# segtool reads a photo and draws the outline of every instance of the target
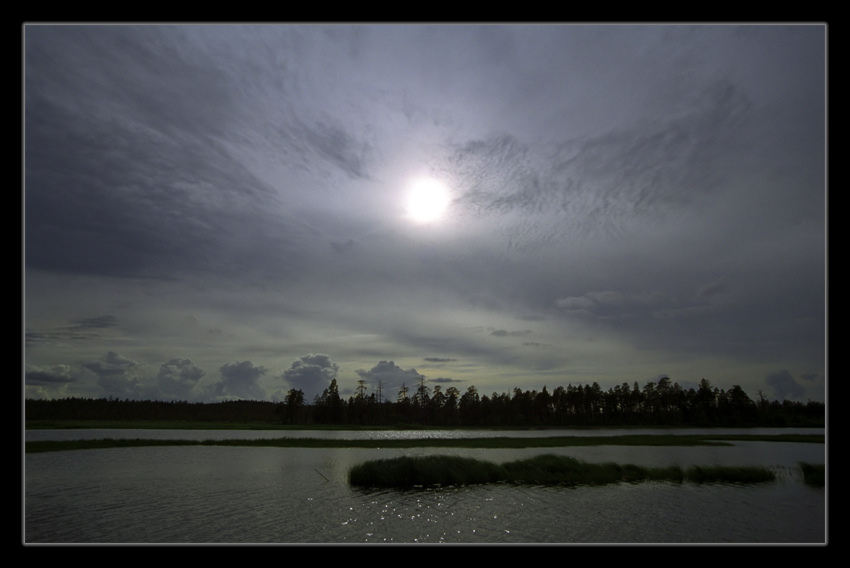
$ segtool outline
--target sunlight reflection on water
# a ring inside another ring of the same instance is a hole
[[[372,459],[440,452],[503,462],[544,453],[539,449],[507,450],[417,448],[412,450],[167,447],[55,452],[25,455],[25,542],[144,543],[446,543],[747,542],[825,542],[825,490],[804,486],[795,475],[783,475],[778,482],[754,486],[657,483],[619,484],[600,487],[519,487],[500,484],[410,491],[366,490],[349,487],[346,474],[351,466]],[[794,473],[798,460],[824,463],[824,445],[750,442],[723,448],[641,448],[606,446],[544,450],[592,461],[646,464],[694,463],[763,464]]]
[[[786,428],[780,429],[754,428],[673,429],[642,428],[638,429],[557,429],[535,430],[435,430],[207,430],[133,429],[47,429],[25,430],[25,441],[50,440],[70,440],[112,438],[177,439],[208,440],[298,438],[343,439],[427,439],[503,437],[524,438],[567,436],[667,435],[740,434],[758,435],[787,434],[824,434],[823,428]]]

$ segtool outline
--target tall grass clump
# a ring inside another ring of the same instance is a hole
[[[507,463],[503,466],[510,476],[508,481],[516,483],[560,484],[585,484],[596,485],[623,482],[656,481],[682,481],[684,475],[680,467],[674,466],[662,468],[646,468],[630,464],[619,464],[612,462],[605,462],[597,464],[585,462],[574,457],[547,454]]]
[[[813,464],[805,462],[799,462],[799,465],[802,471],[804,483],[814,486],[821,487],[825,486],[825,464]]]
[[[700,483],[716,482],[723,483],[756,483],[774,481],[776,477],[774,472],[767,467],[757,466],[706,466],[696,465],[688,468],[685,472],[685,477],[689,482]]]
[[[710,482],[753,483],[773,481],[776,475],[767,467],[693,466],[684,471],[680,466],[657,467],[642,467],[631,464],[620,465],[612,462],[588,463],[573,457],[546,454],[499,465],[477,459],[449,456],[402,457],[390,459],[369,461],[354,467],[349,472],[349,482],[354,486],[406,488],[443,485],[463,485],[502,482],[519,484],[558,485],[598,485],[614,483],[652,481],[706,483]]]
[[[353,467],[349,472],[349,483],[356,486],[408,488],[420,486],[436,486],[477,484],[497,482],[505,479],[506,473],[502,467],[492,463],[476,459],[453,456],[438,455],[417,457],[406,456],[390,459],[369,461]]]

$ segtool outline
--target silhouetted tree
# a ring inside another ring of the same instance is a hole
[[[824,426],[825,404],[817,402],[769,401],[761,390],[753,402],[738,384],[726,391],[713,387],[707,379],[701,379],[697,390],[683,388],[663,376],[656,382],[649,381],[641,391],[637,382],[631,388],[627,382],[602,391],[598,384],[557,386],[550,394],[545,384],[541,391],[516,389],[511,392],[480,396],[475,386],[469,386],[463,395],[453,386],[444,392],[437,384],[431,394],[422,379],[413,398],[408,396],[408,387],[402,386],[395,401],[382,401],[376,393],[367,394],[366,383],[360,380],[354,394],[347,402],[340,398],[336,377],[312,404],[306,404],[302,390],[292,388],[281,403],[245,400],[210,403],[191,403],[184,401],[145,401],[110,398],[25,399],[25,420],[68,420],[97,421],[112,420],[221,422],[283,422],[289,424],[365,424],[420,423],[503,426],[539,425],[564,427],[590,425],[657,425],[668,424],[706,426],[736,425],[791,426]]]
[[[291,389],[288,392],[281,406],[282,412],[282,419],[285,424],[301,424],[305,423],[306,411],[304,396],[303,392],[299,389]]]
[[[480,398],[477,390],[475,386],[471,385],[461,397],[459,405],[459,411],[462,423],[468,425],[477,425],[480,417]]]
[[[317,396],[315,403],[315,412],[316,420],[322,423],[338,424],[343,423],[344,415],[344,402],[340,397],[336,378],[332,378],[329,385],[320,396]]]

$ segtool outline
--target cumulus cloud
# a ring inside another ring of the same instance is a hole
[[[25,389],[27,398],[53,398],[65,396],[70,387],[79,385],[78,377],[73,374],[69,365],[59,364],[60,365],[47,366],[25,365]]]
[[[61,364],[50,367],[42,367],[31,365],[27,365],[25,371],[25,385],[61,385],[73,382],[77,380],[71,373],[71,368],[69,365]]]
[[[212,396],[218,399],[240,399],[263,400],[266,394],[265,389],[259,384],[259,380],[267,371],[266,367],[254,365],[251,361],[243,361],[235,363],[230,363],[220,366],[221,380],[213,386],[211,392]]]
[[[97,385],[109,396],[132,399],[140,398],[142,389],[142,380],[138,373],[143,364],[110,350],[106,355],[97,361],[84,362],[81,366],[97,375]]]
[[[800,384],[799,385],[788,370],[782,370],[770,374],[766,377],[765,382],[772,390],[774,397],[778,400],[782,400],[801,399],[805,394],[805,390]]]
[[[192,398],[193,390],[205,373],[202,369],[197,366],[192,360],[185,358],[174,358],[161,365],[157,378],[158,393],[160,398],[182,400],[188,400]]]
[[[324,354],[307,354],[292,363],[290,368],[283,371],[283,379],[294,389],[300,389],[304,394],[306,400],[311,400],[328,386],[332,379],[336,377],[339,367],[336,363],[333,363],[329,356]]]
[[[362,370],[357,370],[356,373],[372,388],[376,390],[379,386],[386,397],[398,390],[403,386],[412,387],[425,377],[413,368],[406,370],[397,365],[392,361],[382,360],[368,371]]]

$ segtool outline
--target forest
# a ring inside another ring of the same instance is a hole
[[[25,421],[148,421],[223,422],[248,424],[381,426],[386,427],[471,427],[512,428],[649,426],[825,427],[825,404],[820,402],[769,401],[759,390],[755,401],[736,385],[727,390],[718,389],[703,378],[696,389],[684,389],[665,376],[655,382],[649,381],[642,387],[626,383],[603,390],[597,383],[537,390],[514,389],[509,393],[480,394],[473,385],[462,393],[455,387],[428,386],[422,380],[414,390],[403,385],[395,400],[386,400],[374,392],[368,394],[365,382],[361,380],[354,394],[346,398],[340,395],[336,379],[310,403],[300,389],[291,389],[282,402],[241,400],[210,403],[195,403],[183,401],[145,401],[110,398],[25,399]]]

